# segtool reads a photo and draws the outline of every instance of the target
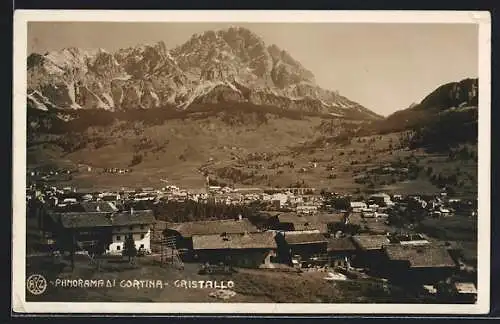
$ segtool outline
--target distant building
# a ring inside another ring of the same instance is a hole
[[[361,213],[363,209],[369,208],[368,207],[368,206],[365,202],[361,201],[354,201],[350,202],[350,208],[351,208],[353,212]]]
[[[313,214],[317,212],[318,208],[317,206],[309,205],[300,205],[302,206],[297,206],[296,209],[297,213],[304,214]]]
[[[116,193],[102,193],[98,195],[98,199],[100,200],[107,201],[116,202],[120,200],[121,198],[120,194]]]
[[[391,243],[398,243],[402,245],[412,245],[414,246],[419,245],[430,244],[430,243],[423,235],[410,233],[411,234],[398,234],[391,236],[390,241],[391,239]]]
[[[113,202],[105,201],[85,201],[80,203],[80,204],[85,212],[116,212],[119,210]]]
[[[281,208],[283,207],[287,204],[288,200],[288,196],[286,194],[282,193],[276,193],[271,196],[271,199],[274,203],[274,201],[278,201],[280,203],[276,203],[274,204],[279,204],[280,209]]]
[[[374,194],[369,197],[369,201],[370,201],[380,206],[393,206],[394,204],[394,202],[392,202],[390,195],[383,193],[376,193],[378,194]]]

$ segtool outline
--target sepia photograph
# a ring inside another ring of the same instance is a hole
[[[16,11],[15,24],[13,254],[13,302],[18,312],[101,312],[342,313],[481,313],[489,310],[490,60],[490,16],[483,12],[320,12],[156,12],[56,11]]]

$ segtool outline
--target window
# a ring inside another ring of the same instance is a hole
[[[141,230],[144,229],[144,225],[140,225],[140,228]]]
[[[144,249],[144,244],[141,244],[140,247],[142,249]]]
[[[119,235],[117,235],[116,238],[117,241],[121,241],[121,236]]]
[[[144,239],[145,235],[143,234],[141,234],[140,237],[140,239]]]
[[[121,246],[118,245],[117,248],[118,251],[121,250]]]
[[[133,230],[133,226],[131,226],[130,225],[129,230]]]

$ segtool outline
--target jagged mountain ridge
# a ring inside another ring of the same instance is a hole
[[[87,51],[79,48],[66,48],[60,51],[41,54],[33,53],[27,58],[28,68],[28,107],[44,110],[65,109],[104,109],[114,111],[122,110],[158,108],[166,106],[187,109],[192,103],[248,102],[258,105],[269,105],[287,109],[328,114],[341,117],[350,116],[372,119],[381,118],[377,114],[333,91],[323,89],[315,83],[314,75],[286,52],[275,45],[267,46],[262,39],[247,29],[234,27],[223,30],[206,32],[200,35],[194,35],[185,43],[168,51],[164,42],[121,49],[113,53],[100,49]]]

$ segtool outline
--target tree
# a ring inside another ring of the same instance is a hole
[[[100,270],[100,265],[101,267],[100,258],[109,248],[109,246],[112,242],[112,234],[110,230],[106,229],[104,230],[99,231],[97,239],[95,243],[87,251],[91,254],[92,260],[96,262],[97,268],[99,272]]]
[[[135,245],[135,242],[133,238],[132,234],[129,234],[126,239],[124,243],[124,246],[122,254],[128,257],[129,263],[137,254],[137,249]]]
[[[75,266],[75,259],[76,239],[75,235],[74,230],[70,229],[60,234],[59,234],[57,239],[56,242],[56,248],[61,251],[65,251],[69,252],[70,256],[71,265],[71,269],[74,270]]]

